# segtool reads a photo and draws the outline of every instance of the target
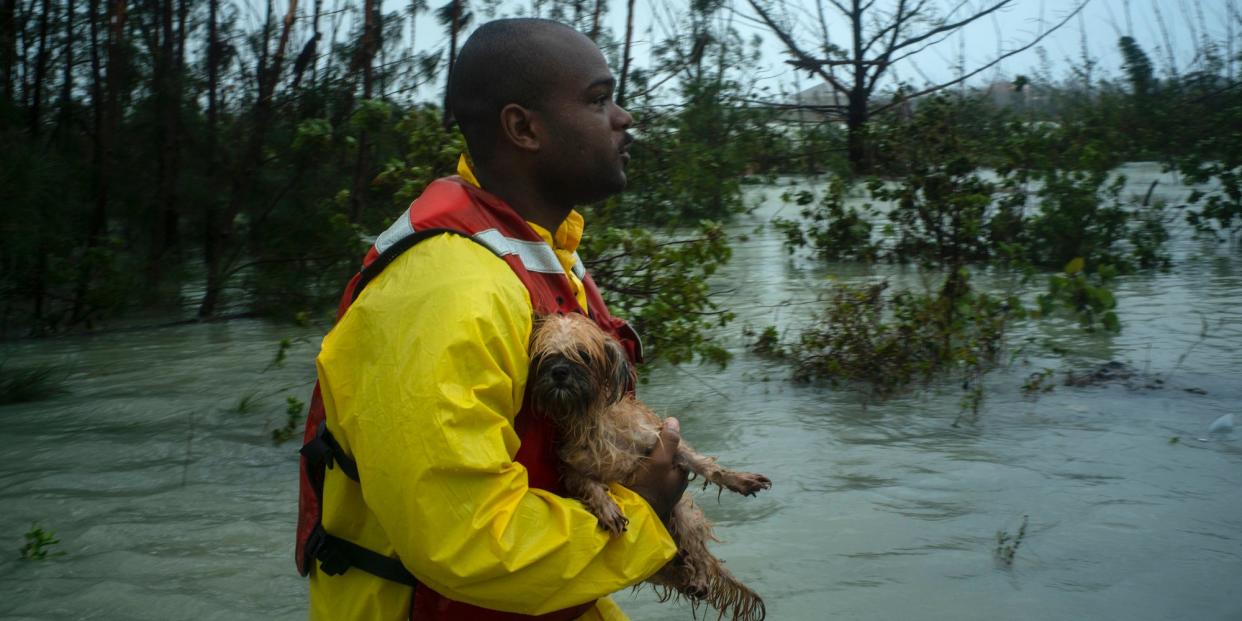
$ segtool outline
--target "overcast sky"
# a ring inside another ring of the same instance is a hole
[[[1196,43],[1205,38],[1217,42],[1232,57],[1242,50],[1241,43],[1231,43],[1242,35],[1239,8],[1242,0],[1088,0],[1083,9],[1063,26],[1040,43],[1054,79],[1066,78],[1075,62],[1080,65],[1084,51],[1096,64],[1096,77],[1118,77],[1121,73],[1121,58],[1116,44],[1119,37],[1128,34],[1135,38],[1151,58],[1159,74],[1172,67],[1181,73],[1194,68]],[[950,80],[957,76],[961,58],[968,72],[995,57],[998,51],[1022,46],[1069,15],[1081,0],[1016,0],[1009,7],[984,18],[892,70],[889,75],[917,87],[932,81]],[[813,86],[819,79],[797,74],[783,62],[787,57],[778,39],[757,22],[747,0],[728,0],[735,11],[732,23],[748,40],[753,34],[764,38],[762,78],[774,90]],[[655,42],[668,37],[669,13],[685,12],[689,0],[637,0],[634,63],[640,67],[647,65]],[[979,84],[1036,73],[1042,62],[1036,48],[1009,58],[994,69],[981,73],[968,83]],[[797,38],[813,51],[818,45],[815,0],[786,0],[799,29]],[[849,23],[825,1],[831,39],[839,45],[848,46]],[[423,15],[418,27],[420,41],[443,47],[447,38],[433,19]],[[624,34],[625,0],[610,0],[607,23],[619,40]],[[941,7],[961,5],[950,17],[960,19],[976,8],[993,4],[994,0],[945,0],[938,3]],[[500,15],[531,14],[530,1],[500,3]],[[886,10],[895,5],[897,0],[875,0],[875,6]],[[475,21],[486,21],[480,11]],[[895,83],[890,78],[883,85],[890,87]],[[385,11],[397,8],[386,3]],[[1234,75],[1242,69],[1234,64]]]

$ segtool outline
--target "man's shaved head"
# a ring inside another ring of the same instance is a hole
[[[465,138],[472,157],[479,163],[489,160],[499,132],[499,115],[504,106],[515,103],[526,108],[538,109],[543,98],[555,85],[558,72],[560,43],[571,38],[587,38],[571,28],[555,21],[532,18],[517,18],[491,21],[479,27],[463,45],[449,77],[448,105]]]

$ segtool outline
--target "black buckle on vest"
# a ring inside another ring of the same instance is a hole
[[[306,443],[298,452],[313,464],[321,464],[330,469],[339,464],[343,473],[354,481],[360,481],[356,462],[348,456],[326,427],[326,421],[321,421],[317,427],[314,438]]]
[[[385,556],[346,540],[330,535],[318,524],[309,535],[306,545],[306,555],[319,561],[321,570],[327,575],[334,576],[343,574],[351,568],[356,568],[377,577],[408,586],[414,587],[419,584],[417,580],[404,566],[399,559]]]
[[[339,547],[330,543],[330,538],[320,525],[316,525],[308,538],[306,545],[306,551],[307,555],[319,561],[321,570],[326,574],[334,576],[343,574],[350,568],[351,564],[348,557]]]

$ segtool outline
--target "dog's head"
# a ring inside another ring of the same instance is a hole
[[[561,315],[546,315],[536,320],[530,345],[531,367],[527,388],[533,405],[555,419],[569,421],[616,402],[623,396],[630,377],[630,366],[624,350],[617,341],[605,333],[591,320],[577,313]]]

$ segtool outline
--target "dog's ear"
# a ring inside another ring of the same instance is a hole
[[[616,403],[624,396],[632,381],[632,372],[630,362],[623,346],[613,338],[607,338],[605,348],[608,358],[608,368],[610,372],[610,403]]]

